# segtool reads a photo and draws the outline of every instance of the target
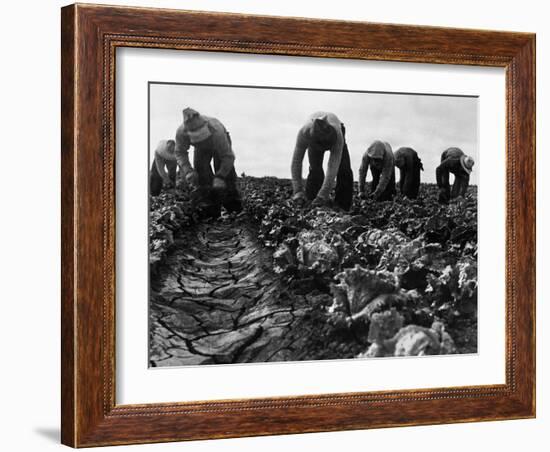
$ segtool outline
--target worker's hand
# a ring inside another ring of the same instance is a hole
[[[222,190],[226,189],[227,186],[225,181],[223,178],[215,176],[213,180],[213,189],[216,190]]]
[[[360,187],[362,188],[359,188],[358,197],[361,199],[367,199],[368,195],[364,187]]]
[[[329,205],[329,200],[328,198],[316,197],[313,201],[311,205],[313,207],[324,207]]]
[[[458,195],[457,197],[451,200],[450,199],[450,203],[456,204],[460,206],[465,203],[466,200],[465,199],[462,195]]]
[[[173,188],[175,186],[170,178],[167,178],[163,180],[163,187],[167,189]]]
[[[368,196],[368,198],[373,200],[378,201],[382,194],[378,192],[375,189],[375,191],[370,193]]]
[[[185,176],[185,179],[188,185],[189,185],[192,187],[196,187],[198,184],[198,175],[196,171],[192,170],[193,171],[189,171]]]
[[[307,202],[307,199],[305,193],[302,191],[298,191],[300,192],[295,193],[292,198],[292,202],[298,206],[301,207]]]

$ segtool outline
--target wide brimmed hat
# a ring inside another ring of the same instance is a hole
[[[473,168],[475,162],[473,158],[469,156],[465,155],[464,155],[460,157],[460,162],[463,169],[469,174],[470,174]]]

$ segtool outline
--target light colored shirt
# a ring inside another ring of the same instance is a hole
[[[327,171],[322,185],[317,195],[318,198],[327,199],[335,185],[336,179],[342,156],[344,141],[341,122],[335,114],[321,111],[311,115],[306,123],[299,131],[297,137],[291,165],[291,171],[293,187],[293,192],[296,193],[303,191],[302,169],[306,150],[311,148],[322,152],[328,149],[320,149],[318,143],[315,142],[315,137],[313,133],[313,126],[316,119],[325,118],[326,122],[334,129],[335,134],[335,138],[330,147],[330,155],[327,167]]]
[[[216,158],[219,160],[220,164],[216,175],[224,178],[228,176],[234,165],[235,157],[233,152],[230,138],[224,126],[218,119],[201,115],[206,121],[210,133],[203,141],[197,141],[196,138],[192,140],[189,132],[186,128],[184,123],[180,125],[176,132],[176,140],[175,153],[178,164],[183,174],[186,175],[193,170],[189,160],[188,150],[192,144],[195,148],[195,152],[200,152],[202,146],[208,146],[213,152]]]
[[[176,156],[174,150],[174,146],[169,144],[171,140],[161,140],[158,144],[155,150],[155,165],[158,172],[162,179],[166,181],[169,177],[165,169],[166,161],[176,161]]]

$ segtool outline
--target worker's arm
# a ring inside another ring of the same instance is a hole
[[[384,158],[383,166],[379,182],[376,189],[372,195],[374,199],[378,199],[386,189],[392,178],[392,173],[395,171],[394,166],[394,157],[392,152],[387,143],[386,146],[386,150]]]
[[[309,143],[308,136],[309,131],[307,126],[303,126],[298,133],[292,159],[291,168],[291,173],[294,196],[299,193],[303,194],[304,188],[303,189],[302,170],[303,160]]]
[[[176,132],[175,147],[175,154],[177,162],[181,172],[185,176],[194,171],[190,163],[189,158],[188,151],[191,145],[189,137],[185,132],[183,126],[180,126]]]
[[[328,199],[335,185],[338,172],[342,156],[344,140],[341,130],[337,130],[337,137],[334,144],[330,150],[330,154],[327,166],[327,171],[322,185],[317,195],[317,198],[324,200]]]

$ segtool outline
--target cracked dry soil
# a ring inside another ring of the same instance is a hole
[[[244,214],[234,218],[225,218],[197,224],[180,233],[176,238],[174,249],[151,283],[149,366],[171,366],[343,358],[355,357],[365,347],[352,337],[343,337],[346,333],[333,331],[322,316],[327,315],[321,306],[331,302],[331,297],[320,292],[289,287],[287,283],[273,271],[272,254],[258,242],[256,229]]]

